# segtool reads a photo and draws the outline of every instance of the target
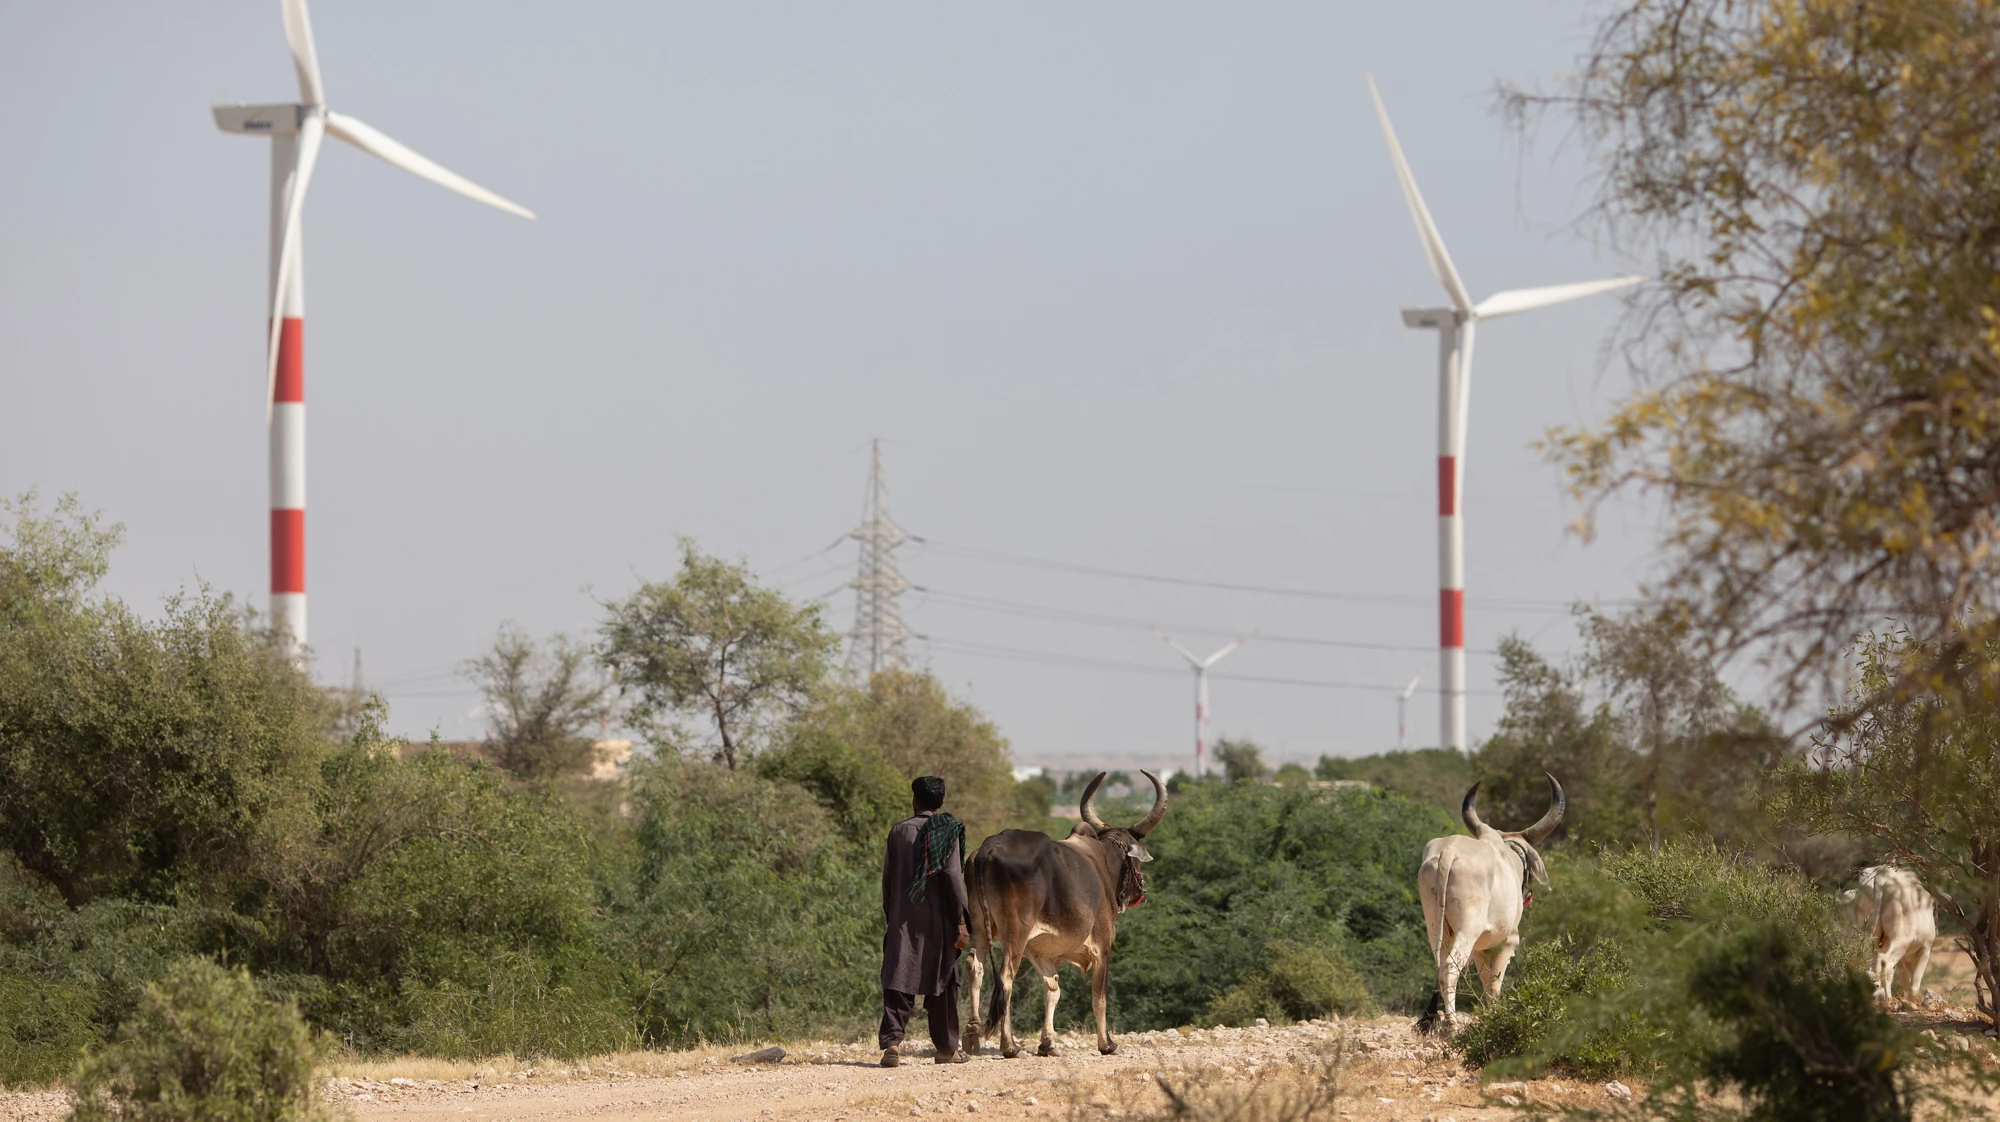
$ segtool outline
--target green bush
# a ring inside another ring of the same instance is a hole
[[[1701,959],[1690,978],[1689,993],[1704,1013],[1726,1025],[1724,1040],[1705,1055],[1702,1075],[1739,1086],[1753,1105],[1747,1116],[1760,1122],[1801,1119],[1847,1122],[1903,1122],[1912,1116],[1912,1099],[1905,1064],[1914,1044],[1909,1034],[1873,1002],[1871,981],[1841,961],[1828,962],[1822,950],[1788,924],[1775,921],[1732,936]]]
[[[1322,755],[1313,771],[1319,779],[1334,781],[1363,781],[1409,797],[1417,801],[1443,807],[1455,806],[1476,777],[1473,759],[1455,748],[1429,748],[1413,750],[1397,750],[1374,755],[1346,758]]]
[[[1120,916],[1111,961],[1111,1006],[1116,1024],[1126,1030],[1172,1027],[1211,1018],[1210,1002],[1242,985],[1238,1003],[1265,994],[1286,947],[1321,948],[1329,962],[1344,958],[1367,980],[1368,994],[1378,1006],[1414,1010],[1430,992],[1430,974],[1415,873],[1426,841],[1453,829],[1446,813],[1383,790],[1278,788],[1259,783],[1186,785],[1147,844],[1157,860],[1148,866],[1148,902]],[[1298,996],[1293,1007],[1304,1010],[1312,1003]]]
[[[1551,888],[1539,896],[1522,924],[1522,944],[1499,1000],[1483,1005],[1478,1021],[1452,1042],[1470,1063],[1514,1076],[1554,1068],[1594,1078],[1627,1071],[1652,1076],[1696,1069],[1722,1040],[1723,1026],[1694,999],[1694,970],[1705,954],[1769,923],[1784,926],[1798,955],[1819,962],[1846,962],[1857,948],[1855,938],[1835,923],[1830,903],[1804,876],[1749,861],[1704,841],[1681,840],[1653,852],[1641,849],[1589,858],[1549,857]]]
[[[307,675],[288,664],[227,598],[200,593],[169,598],[162,620],[149,621],[93,589],[116,537],[67,499],[50,518],[41,516],[31,496],[0,507],[15,514],[15,525],[0,528],[0,845],[74,906],[105,896],[156,902],[193,899],[219,903],[250,889],[304,832],[324,710]]]
[[[433,985],[414,983],[407,999],[412,1024],[397,1037],[401,1048],[420,1054],[456,1058],[474,1058],[500,1054],[553,1057],[568,1060],[630,1048],[635,1039],[629,1005],[610,971],[566,969],[538,961],[526,952],[507,952],[487,965],[483,988],[474,989],[450,978]]]
[[[1469,1066],[1480,1068],[1534,1052],[1550,1041],[1561,1040],[1564,1047],[1548,1061],[1587,1078],[1600,1078],[1621,1072],[1635,1052],[1646,1052],[1643,1027],[1628,1017],[1592,1026],[1590,1031],[1576,1033],[1571,1010],[1582,1001],[1613,992],[1628,983],[1631,971],[1615,942],[1601,943],[1581,951],[1575,938],[1565,935],[1526,946],[1515,958],[1502,999],[1483,1008],[1477,1020],[1460,1032],[1453,1042]]]
[[[1380,1011],[1361,974],[1338,948],[1279,940],[1268,946],[1263,971],[1238,983],[1209,1002],[1204,1023],[1247,1027],[1260,1017],[1275,1023],[1353,1015],[1372,1015]]]
[[[419,751],[404,761],[365,738],[326,756],[314,845],[277,894],[274,937],[262,941],[258,964],[322,1026],[359,1051],[436,1046],[464,1055],[462,1040],[477,1039],[488,1052],[574,1055],[620,1035],[630,1024],[631,1002],[620,992],[594,910],[600,901],[584,827],[550,793],[509,784],[503,772],[438,751]],[[454,1028],[474,994],[515,1005],[478,1034]],[[521,993],[537,993],[538,1014],[521,1009]],[[534,964],[532,986],[519,982],[523,962]]]
[[[176,963],[156,982],[147,984],[137,1010],[119,1029],[115,1041],[80,1062],[73,1079],[74,1118],[82,1122],[117,1119],[128,1122],[272,1122],[320,1117],[311,1086],[315,1051],[311,1035],[295,1007],[263,998],[245,970],[230,971],[206,959],[189,958]]]
[[[878,849],[862,852],[842,844],[838,826],[805,789],[712,765],[669,760],[636,768],[632,792],[635,822],[628,867],[612,882],[612,923],[620,957],[630,971],[640,1033],[649,1044],[683,1046],[699,1041],[859,1030],[879,1002],[877,978],[882,930]]]
[[[71,1071],[85,1047],[100,1039],[95,1018],[97,994],[89,985],[45,981],[10,973],[0,973],[0,1086],[29,1086],[50,1083]]]
[[[32,1082],[48,1078],[48,1063],[65,1073],[75,1062],[74,1042],[97,1042],[138,1007],[144,986],[189,952],[221,948],[229,931],[245,926],[241,918],[226,911],[187,905],[149,904],[102,898],[77,909],[66,906],[53,890],[0,859],[0,993],[0,1050],[0,1082]]]

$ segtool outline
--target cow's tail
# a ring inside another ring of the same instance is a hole
[[[986,1025],[982,1026],[985,1032],[1004,1041],[1005,1037],[1000,1036],[1001,1026],[1011,1024],[1011,990],[1002,984],[1002,971],[999,964],[989,956],[988,960],[992,981],[986,1009]]]
[[[1449,875],[1453,862],[1451,854],[1445,853],[1440,863],[1440,879],[1437,910],[1438,918],[1437,931],[1433,939],[1433,960],[1436,971],[1441,974],[1444,967],[1442,956],[1442,944],[1444,940],[1446,923],[1446,906]],[[1438,1031],[1444,1013],[1442,992],[1441,988],[1434,987],[1430,1002],[1414,1026],[1421,1035],[1431,1035]]]

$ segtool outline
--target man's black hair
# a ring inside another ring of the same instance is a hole
[[[941,807],[945,798],[946,786],[943,778],[935,776],[922,776],[912,781],[911,787],[917,807],[922,810],[936,810]]]

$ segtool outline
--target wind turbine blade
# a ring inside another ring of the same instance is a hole
[[[1637,284],[1646,278],[1638,276],[1623,276],[1602,280],[1500,292],[1479,303],[1473,311],[1480,318],[1493,318],[1537,309]]]
[[[309,108],[324,105],[324,92],[305,0],[282,0],[282,11],[286,35],[297,73],[302,100]]]
[[[1415,690],[1421,679],[1421,674],[1412,679],[1408,685],[1401,692],[1401,697],[1406,700],[1413,696]]]
[[[1378,116],[1390,149],[1397,173],[1434,273],[1445,288],[1454,306],[1460,313],[1469,314],[1473,312],[1472,302],[1446,250],[1441,237],[1425,204],[1399,144],[1385,106],[1370,75],[1368,82]]]
[[[284,312],[291,287],[296,283],[297,262],[302,234],[302,207],[323,138],[323,126],[318,113],[305,115],[300,128],[295,169],[286,203],[286,217],[269,329],[266,400],[268,425],[273,414],[275,385]]]
[[[1198,668],[1204,665],[1200,659],[1190,651],[1169,636],[1161,632],[1160,636],[1165,643],[1181,655],[1192,665]]]
[[[424,157],[354,117],[328,111],[326,118],[327,131],[335,137],[404,170],[458,193],[496,208],[531,220],[536,217],[533,212],[450,171]]]
[[[1246,635],[1238,638],[1229,644],[1213,653],[1205,660],[1200,663],[1203,668],[1211,667],[1228,655],[1246,643],[1250,637]]]

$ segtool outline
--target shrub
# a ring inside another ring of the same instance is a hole
[[[27,503],[11,506],[17,524],[0,528],[0,844],[74,906],[105,895],[151,901],[228,899],[246,890],[294,845],[305,828],[324,711],[319,694],[305,674],[288,664],[225,596],[170,597],[163,620],[147,621],[92,589],[115,534],[101,531],[70,503],[45,520]]]
[[[536,963],[538,992],[571,994],[558,1003],[575,1017],[584,996],[604,994],[609,970],[593,909],[598,902],[590,850],[582,826],[550,794],[509,784],[501,771],[438,751],[420,751],[405,761],[365,737],[325,757],[318,830],[307,858],[279,888],[276,937],[266,939],[261,966],[291,975],[282,987],[295,994],[316,1022],[363,1051],[434,1039],[451,1041],[449,1008],[469,994],[514,992],[518,987],[504,977],[519,960]],[[573,1047],[552,1042],[544,1019],[504,1018],[480,1037],[499,1051],[567,1053],[616,1034],[615,1027],[584,1033]],[[613,1025],[629,1024],[630,1002],[606,997],[592,1002],[597,1016]],[[526,1036],[506,1038],[500,1025],[519,1027]]]
[[[245,970],[230,971],[206,959],[188,958],[174,964],[158,982],[148,984],[136,1013],[120,1027],[115,1041],[79,1063],[73,1081],[75,1119],[84,1122],[118,1118],[127,1122],[274,1122],[321,1116],[311,1092],[315,1049],[310,1033],[294,1007],[261,997]]]
[[[1121,1029],[1130,1030],[1176,1026],[1210,1018],[1210,1001],[1243,985],[1242,1002],[1266,994],[1287,947],[1320,948],[1347,961],[1361,974],[1376,1005],[1412,1009],[1430,993],[1429,969],[1415,873],[1425,841],[1451,830],[1450,819],[1441,811],[1382,790],[1282,788],[1250,783],[1187,785],[1147,844],[1157,860],[1148,867],[1149,900],[1120,917],[1111,963],[1111,1007]],[[1295,996],[1295,1009],[1310,1007],[1304,996]]]
[[[879,998],[876,977],[882,929],[878,857],[856,858],[825,811],[805,789],[708,764],[668,760],[636,768],[632,793],[636,819],[628,869],[620,871],[611,888],[614,938],[632,979],[641,1036],[649,1043],[681,1047],[702,1040],[798,1035],[811,1031],[858,1029]]]
[[[1582,1001],[1615,991],[1627,983],[1631,972],[1616,943],[1602,943],[1581,951],[1575,937],[1566,935],[1526,946],[1514,961],[1502,999],[1486,1006],[1479,1018],[1452,1041],[1470,1067],[1484,1067],[1509,1058],[1523,1056],[1553,1040],[1563,1040],[1564,1046],[1546,1061],[1591,1079],[1621,1072],[1634,1052],[1646,1050],[1637,1026],[1629,1017],[1579,1033],[1575,1032],[1571,1009]]]
[[[1380,1011],[1360,973],[1337,947],[1276,940],[1267,948],[1265,967],[1257,974],[1238,983],[1209,1002],[1206,1023],[1245,1026],[1262,1017],[1275,1023],[1351,1015],[1371,1015]]]
[[[1734,936],[1702,958],[1690,980],[1690,994],[1704,1012],[1728,1026],[1726,1040],[1708,1053],[1703,1064],[1707,1077],[1736,1083],[1754,1104],[1747,1117],[1757,1120],[1813,1119],[1828,1122],[1902,1122],[1913,1115],[1904,1063],[1912,1048],[1908,1034],[1874,1003],[1869,979],[1842,963],[1828,963],[1821,950],[1784,923],[1771,923]]]
[[[1799,955],[1814,961],[1843,962],[1855,950],[1854,938],[1834,923],[1829,902],[1799,874],[1755,864],[1703,841],[1682,840],[1653,853],[1640,849],[1588,859],[1551,857],[1551,890],[1539,897],[1522,924],[1523,943],[1499,1000],[1486,1004],[1477,1025],[1458,1035],[1453,1044],[1472,1063],[1515,1075],[1553,1068],[1595,1078],[1626,1071],[1664,1077],[1696,1069],[1721,1042],[1723,1027],[1693,996],[1693,971],[1703,955],[1749,931],[1772,924],[1783,925]]]
[[[507,952],[486,965],[483,988],[472,988],[449,977],[433,986],[415,982],[407,999],[412,1023],[398,1037],[401,1047],[420,1054],[456,1058],[474,1058],[499,1054],[554,1057],[567,1060],[625,1049],[635,1040],[630,1007],[610,970],[568,969],[536,960],[527,952]]]
[[[72,1070],[84,1048],[100,1039],[94,1017],[98,996],[89,985],[46,981],[10,973],[0,973],[0,1086],[24,1086],[50,1083]]]

